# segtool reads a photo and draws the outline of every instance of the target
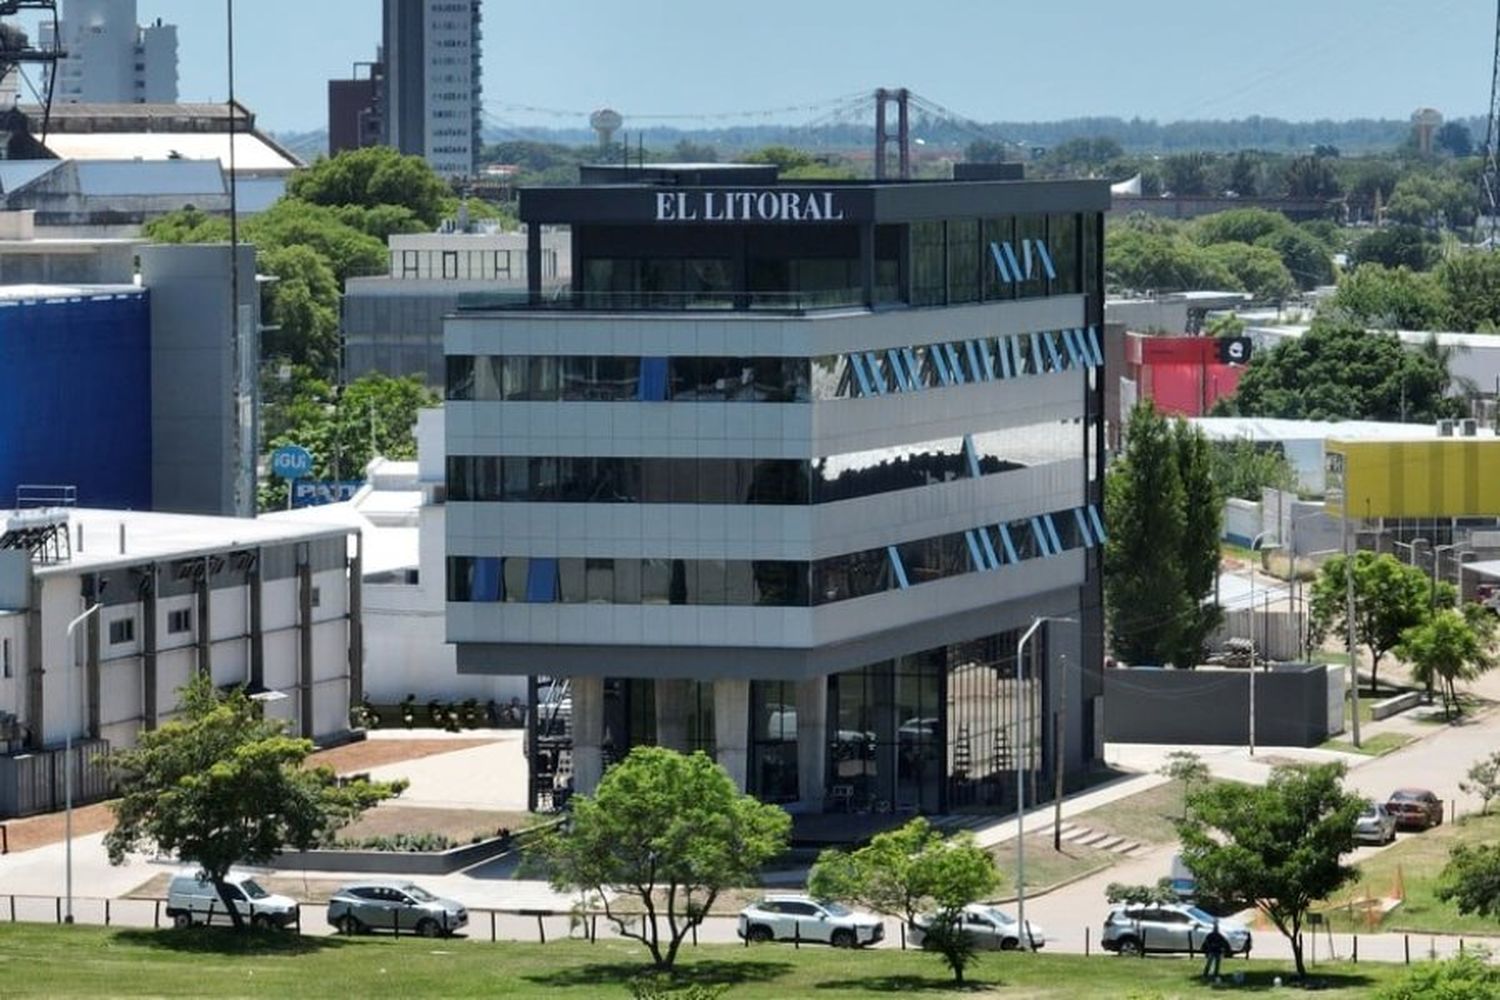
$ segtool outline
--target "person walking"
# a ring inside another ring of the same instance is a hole
[[[1204,940],[1202,950],[1205,957],[1205,963],[1201,979],[1208,980],[1211,976],[1216,982],[1219,977],[1222,958],[1225,953],[1229,951],[1229,943],[1220,930],[1218,921],[1216,920],[1211,931]]]

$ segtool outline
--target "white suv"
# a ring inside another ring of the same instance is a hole
[[[819,942],[850,948],[875,944],[884,938],[884,927],[880,917],[855,911],[835,902],[820,902],[803,895],[772,895],[747,907],[740,912],[737,932],[740,937],[753,942],[766,942],[776,940]]]

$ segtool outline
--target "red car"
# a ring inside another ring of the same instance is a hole
[[[1398,828],[1425,830],[1443,823],[1444,809],[1442,801],[1430,790],[1415,788],[1401,788],[1392,793],[1385,805],[1386,810],[1395,817]]]

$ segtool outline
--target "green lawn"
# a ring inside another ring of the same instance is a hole
[[[228,930],[162,931],[0,924],[0,979],[5,997],[188,996],[243,997],[543,997],[548,999],[629,997],[628,981],[644,970],[644,949],[620,943],[499,944],[382,939],[292,938],[275,935],[236,937]],[[1186,960],[1009,954],[986,954],[970,972],[971,988],[956,992],[936,956],[892,950],[853,952],[769,945],[750,948],[724,945],[689,949],[679,980],[728,986],[726,1000],[881,997],[917,992],[926,997],[1093,998],[1152,1000],[1268,991],[1274,976],[1289,976],[1289,963],[1229,961],[1224,971],[1247,973],[1244,985],[1214,989],[1196,980],[1197,964]],[[1320,965],[1311,972],[1325,984],[1324,997],[1365,998],[1380,984],[1400,975],[1400,967],[1368,963]]]
[[[1319,748],[1349,753],[1359,753],[1375,756],[1381,756],[1399,749],[1414,742],[1414,738],[1408,734],[1392,732],[1383,732],[1362,738],[1360,747],[1355,747],[1352,742],[1341,739],[1332,739],[1324,742]]]
[[[1500,934],[1500,924],[1496,920],[1459,914],[1454,905],[1437,899],[1434,892],[1437,880],[1453,846],[1459,843],[1495,842],[1500,836],[1500,815],[1461,817],[1457,823],[1448,823],[1405,839],[1372,857],[1359,866],[1361,878],[1335,898],[1335,903],[1359,897],[1382,897],[1391,895],[1399,871],[1405,894],[1405,902],[1388,913],[1376,929],[1384,931],[1486,935]],[[1332,909],[1329,915],[1337,931],[1369,929],[1362,921],[1348,919],[1347,911]]]
[[[1183,815],[1185,786],[1179,781],[1169,781],[1140,793],[1123,798],[1074,817],[1071,822],[1097,831],[1125,837],[1129,840],[1149,844],[1168,843],[1176,840],[1177,834],[1174,821]]]

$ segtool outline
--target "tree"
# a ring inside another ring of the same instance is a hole
[[[1468,332],[1500,332],[1500,259],[1492,252],[1470,252],[1458,254],[1443,261],[1436,272],[1437,280],[1446,295],[1448,310],[1443,322],[1445,329]],[[1414,329],[1430,329],[1434,327],[1410,327]]]
[[[1291,297],[1297,290],[1297,284],[1276,251],[1266,246],[1254,246],[1237,242],[1226,242],[1207,247],[1205,253],[1234,276],[1238,285],[1259,302],[1281,302]]]
[[[1450,718],[1457,703],[1456,684],[1461,681],[1471,681],[1494,664],[1481,636],[1461,611],[1445,607],[1433,610],[1426,619],[1404,631],[1396,648],[1400,655],[1411,663],[1413,679],[1431,688],[1436,684],[1441,689],[1445,718]]]
[[[1427,619],[1432,603],[1431,583],[1421,570],[1402,563],[1391,555],[1362,551],[1355,554],[1353,565],[1355,640],[1369,648],[1371,655],[1371,692],[1377,689],[1379,664],[1384,656],[1402,644],[1404,634]],[[1309,628],[1316,642],[1335,629],[1342,635],[1347,633],[1346,556],[1338,555],[1325,562],[1313,586]]]
[[[1187,802],[1195,785],[1207,784],[1212,778],[1211,772],[1200,756],[1190,751],[1171,751],[1167,757],[1167,761],[1160,770],[1160,773],[1172,780],[1180,782],[1184,785],[1184,799],[1183,818],[1187,819]]]
[[[1194,221],[1192,228],[1194,238],[1203,246],[1229,242],[1252,244],[1266,236],[1289,229],[1292,225],[1286,216],[1279,212],[1258,208],[1242,208],[1206,215]]]
[[[1162,162],[1163,181],[1168,191],[1174,196],[1201,196],[1211,193],[1209,175],[1211,157],[1204,153],[1195,151],[1189,153],[1177,154],[1166,157]]]
[[[1436,358],[1406,349],[1394,334],[1369,331],[1362,325],[1332,312],[1318,314],[1302,337],[1284,340],[1270,351],[1255,354],[1234,395],[1219,402],[1215,412],[1237,415],[1323,420],[1352,419],[1425,422],[1463,414],[1463,401],[1446,395],[1451,379]]]
[[[431,230],[441,221],[443,202],[450,194],[449,186],[419,156],[402,154],[389,147],[373,146],[343,151],[330,158],[320,158],[309,167],[293,175],[288,184],[288,194],[294,199],[322,206],[402,206]]]
[[[1476,211],[1472,186],[1455,177],[1441,176],[1435,173],[1409,172],[1398,181],[1385,208],[1388,218],[1397,223],[1435,230],[1472,225]]]
[[[1460,844],[1453,848],[1448,862],[1440,875],[1435,894],[1439,899],[1455,903],[1461,913],[1500,919],[1500,843]]]
[[[964,162],[973,163],[1004,163],[1007,158],[1007,150],[1004,143],[986,139],[974,139],[965,147]]]
[[[1279,445],[1261,446],[1246,436],[1230,441],[1216,441],[1212,443],[1213,478],[1223,496],[1245,499],[1259,504],[1265,489],[1294,490],[1297,484],[1295,474]]]
[[[1285,173],[1285,179],[1289,196],[1293,198],[1337,198],[1342,192],[1340,183],[1336,174],[1325,158],[1316,155],[1296,157],[1288,163]]]
[[[1353,246],[1352,259],[1353,264],[1377,263],[1389,268],[1405,267],[1414,271],[1428,271],[1438,260],[1438,250],[1435,240],[1420,228],[1406,225],[1395,225],[1372,231]]]
[[[1467,126],[1457,121],[1448,121],[1437,129],[1432,138],[1435,148],[1445,151],[1454,157],[1463,158],[1473,154],[1473,138]]]
[[[1482,801],[1481,814],[1486,814],[1491,801],[1500,796],[1500,751],[1496,751],[1486,757],[1476,760],[1469,769],[1465,780],[1460,782],[1459,788],[1465,793],[1479,796]]]
[[[1111,649],[1126,663],[1163,664],[1179,652],[1185,625],[1191,622],[1197,611],[1186,589],[1186,571],[1182,555],[1187,526],[1183,486],[1171,427],[1147,400],[1133,409],[1127,428],[1126,449],[1107,474],[1105,493],[1106,518],[1109,530],[1105,548],[1105,599]],[[1177,663],[1181,667],[1191,667],[1193,663]]]
[[[1115,228],[1105,242],[1106,279],[1111,287],[1165,292],[1203,289],[1238,290],[1243,286],[1224,263],[1193,242],[1178,234],[1132,225]]]
[[[936,908],[926,930],[926,945],[941,954],[958,982],[963,984],[965,968],[976,958],[972,937],[961,928],[962,909],[994,892],[1000,884],[993,857],[974,843],[972,834],[965,833],[946,839],[919,816],[901,827],[875,836],[867,846],[848,852],[836,849],[824,850],[809,873],[809,892],[817,898],[852,899],[874,910],[901,918],[911,928],[920,912]]]
[[[1334,274],[1331,254],[1321,241],[1304,230],[1294,227],[1289,228],[1265,235],[1256,241],[1256,245],[1271,249],[1279,255],[1288,272],[1302,290],[1309,290],[1332,283]]]
[[[573,797],[571,823],[540,838],[533,853],[554,888],[579,891],[598,901],[620,935],[645,945],[658,971],[672,969],[685,936],[702,921],[721,892],[730,887],[754,884],[759,868],[786,848],[791,819],[783,809],[741,793],[725,770],[700,751],[688,756],[666,748],[639,746],[605,773],[594,794]],[[628,897],[644,910],[643,919],[617,912],[616,896]]]
[[[1291,943],[1298,976],[1305,977],[1302,928],[1311,905],[1331,895],[1356,876],[1355,869],[1340,862],[1354,848],[1353,827],[1364,801],[1343,789],[1344,765],[1336,763],[1314,766],[1277,766],[1264,787],[1231,783],[1210,784],[1189,795],[1190,817],[1179,825],[1183,862],[1196,878],[1199,891],[1217,899],[1252,901]]]
[[[260,267],[278,279],[269,300],[268,323],[275,328],[265,332],[261,356],[284,358],[295,364],[322,371],[336,370],[339,358],[339,286],[322,255],[305,245],[269,247],[261,256]]]
[[[1439,328],[1444,325],[1450,311],[1448,294],[1435,275],[1429,272],[1415,271],[1403,266],[1392,269],[1377,263],[1362,263],[1341,278],[1331,305],[1351,321],[1367,326],[1398,330],[1422,330]]]
[[[1180,419],[1173,422],[1173,443],[1183,495],[1184,528],[1179,556],[1182,563],[1183,583],[1186,602],[1192,609],[1183,622],[1179,639],[1169,659],[1180,666],[1193,666],[1199,661],[1207,637],[1222,621],[1222,609],[1211,598],[1215,591],[1220,564],[1220,541],[1223,523],[1224,496],[1214,477],[1210,445],[1202,431]]]
[[[1406,970],[1401,977],[1380,987],[1373,995],[1374,1000],[1491,1000],[1500,994],[1500,970],[1484,955],[1470,949],[1442,960],[1418,962]]]
[[[404,789],[404,782],[337,781],[331,769],[305,767],[313,742],[287,735],[283,721],[263,719],[260,707],[239,688],[221,695],[206,674],[197,674],[182,691],[181,716],[143,734],[137,747],[112,752],[107,759],[121,795],[113,807],[117,823],[104,839],[111,865],[123,864],[128,853],[146,847],[196,863],[216,889],[237,929],[246,925],[225,887],[225,878],[234,864],[265,864],[287,849],[306,850],[328,841],[334,832],[366,809]]]

